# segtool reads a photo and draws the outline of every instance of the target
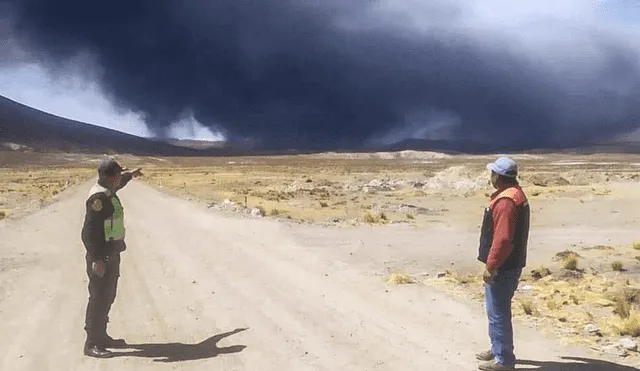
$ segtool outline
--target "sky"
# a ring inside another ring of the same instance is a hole
[[[131,111],[125,112],[115,107],[103,94],[95,82],[71,75],[58,78],[50,76],[46,70],[34,63],[29,63],[16,66],[0,67],[0,94],[13,100],[55,115],[112,129],[142,137],[150,137],[154,134],[149,130],[141,117]],[[192,118],[188,117],[176,122],[172,127],[168,135],[174,138],[202,140],[224,140],[224,136],[203,126]]]
[[[326,1],[298,0],[235,2],[115,0],[105,9],[97,11],[80,0],[58,0],[54,4],[40,0],[0,0],[0,46],[6,53],[0,57],[0,94],[25,104],[61,116],[143,136],[161,135],[189,139],[251,139],[285,146],[293,144],[334,146],[392,142],[408,138],[497,140],[527,146],[548,145],[572,145],[610,135],[623,137],[640,133],[640,2],[631,0],[543,0],[534,2],[455,0]]]

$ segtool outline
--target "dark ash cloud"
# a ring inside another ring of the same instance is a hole
[[[204,125],[222,130],[230,140],[253,139],[271,147],[357,147],[375,140],[395,140],[432,133],[432,129],[457,139],[486,141],[524,148],[576,145],[637,129],[640,125],[640,68],[637,45],[630,45],[627,37],[616,37],[615,32],[584,23],[552,22],[519,28],[484,21],[481,15],[470,13],[467,0],[420,2],[398,0],[393,7],[366,0],[234,0],[117,0],[99,3],[76,0],[0,0],[12,30],[3,33],[29,51],[32,59],[57,68],[81,54],[90,56],[99,73],[92,72],[110,99],[120,107],[144,114],[147,125],[159,134],[188,114]]]

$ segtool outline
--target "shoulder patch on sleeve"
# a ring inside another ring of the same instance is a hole
[[[103,206],[102,202],[99,198],[95,198],[92,203],[91,205],[91,209],[94,211],[98,212],[102,210]]]

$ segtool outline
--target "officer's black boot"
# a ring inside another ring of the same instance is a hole
[[[99,344],[106,348],[119,348],[126,347],[126,341],[123,339],[115,339],[111,337],[111,336],[107,334],[107,324],[109,321],[108,315],[105,322],[100,326],[100,332],[101,334],[99,338]]]
[[[86,343],[84,349],[84,354],[87,356],[98,358],[107,358],[112,357],[113,353],[101,346],[95,345],[89,344],[91,343]]]

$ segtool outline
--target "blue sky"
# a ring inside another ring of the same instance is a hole
[[[485,29],[513,31],[514,37],[520,37],[526,46],[523,51],[535,57],[542,55],[535,50],[540,47],[549,47],[547,30],[530,26],[541,19],[556,19],[605,28],[611,33],[620,32],[621,38],[627,38],[632,48],[640,45],[633,37],[640,35],[640,0],[546,0],[535,2],[519,2],[503,0],[482,1],[470,0],[448,0],[467,5],[465,16],[457,20],[457,26],[465,27],[470,25],[480,32]],[[139,116],[132,112],[122,112],[117,109],[102,95],[98,86],[89,80],[85,80],[72,73],[62,76],[52,76],[36,64],[24,64],[10,63],[0,67],[0,95],[57,115],[106,127],[141,136],[151,135]],[[221,134],[211,132],[192,119],[176,122],[170,134],[175,137],[188,139],[223,140]],[[427,10],[421,14],[422,0],[408,0],[388,3],[386,10],[394,11],[403,7],[416,7],[412,13],[418,26],[428,27],[430,22],[439,22],[428,18]]]

